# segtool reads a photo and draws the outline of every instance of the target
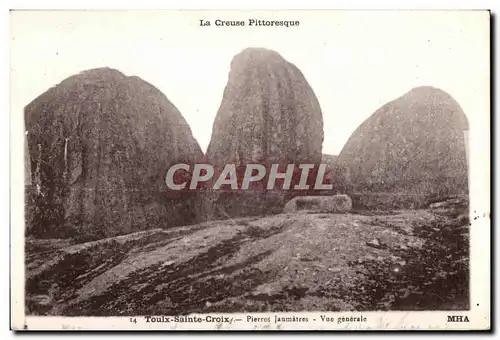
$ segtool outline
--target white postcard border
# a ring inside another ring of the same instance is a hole
[[[490,238],[491,234],[490,205],[490,112],[477,112],[470,122],[470,211],[471,215],[470,260],[470,303],[471,307],[470,311],[374,312],[260,313],[238,314],[209,314],[213,316],[222,315],[236,319],[240,318],[244,321],[222,322],[176,322],[146,323],[144,316],[135,316],[137,323],[131,322],[129,317],[36,317],[24,315],[24,193],[23,152],[11,152],[10,174],[11,204],[11,325],[13,329],[46,330],[78,329],[95,330],[246,330],[260,329],[275,330],[340,330],[371,329],[398,330],[407,329],[430,330],[484,330],[490,328],[490,300],[491,296],[490,277]],[[24,150],[24,132],[22,115],[11,115],[11,150]],[[247,316],[260,317],[290,316],[305,317],[314,320],[306,323],[296,322],[277,323],[273,322],[245,322]],[[367,322],[321,322],[321,315],[333,317],[336,321],[340,316],[351,317],[363,316],[367,318]],[[483,96],[482,101],[490,102],[489,82],[485,87],[488,91],[473,91],[471,95]],[[470,322],[447,322],[449,315],[467,317]],[[10,93],[11,103],[15,102],[15,93]],[[489,36],[485,36],[485,42],[489,43]],[[11,73],[11,80],[16,76]]]

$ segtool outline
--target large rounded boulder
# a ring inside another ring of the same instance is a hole
[[[279,164],[282,168],[289,164],[320,164],[322,155],[323,123],[321,108],[313,90],[300,70],[294,65],[286,60],[277,52],[260,48],[248,48],[236,55],[232,60],[227,85],[224,91],[222,101],[213,125],[211,140],[207,150],[207,160],[217,168],[222,168],[227,164],[235,164],[243,169],[246,164],[253,163],[263,164],[269,170],[271,164]],[[232,193],[222,195],[216,194],[215,204],[222,210],[222,215],[241,215],[258,213],[271,209],[275,204],[282,205],[283,192],[271,192],[264,189],[260,192]]]
[[[383,106],[357,128],[348,141],[339,156],[339,160],[346,166],[346,179],[352,192],[378,194],[397,194],[406,200],[415,201],[413,207],[419,206],[429,199],[458,194],[468,193],[467,160],[464,133],[468,128],[467,118],[458,103],[447,93],[439,89],[431,87],[418,87]]]
[[[65,237],[72,236],[94,239],[156,227],[167,227],[190,223],[198,218],[192,193],[168,191],[165,182],[165,175],[170,166],[176,163],[193,163],[202,157],[202,152],[188,125],[176,107],[154,86],[137,77],[128,77],[116,70],[105,68],[87,70],[68,78],[39,96],[25,108],[25,122],[29,152],[31,180],[28,211],[29,233],[39,237]]]

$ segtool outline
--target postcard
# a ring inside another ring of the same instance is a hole
[[[326,330],[489,330],[491,326],[490,118],[490,12],[476,10],[406,11],[302,10],[13,10],[10,14],[11,212],[11,329],[16,330]]]

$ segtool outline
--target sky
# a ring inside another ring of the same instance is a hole
[[[354,130],[381,106],[417,86],[428,85],[440,88],[457,99],[472,125],[476,114],[489,112],[489,22],[487,13],[478,11],[320,11],[312,10],[252,12],[243,11],[17,11],[11,12],[10,28],[11,58],[11,116],[21,117],[24,106],[52,86],[80,71],[98,67],[112,67],[130,76],[135,75],[157,86],[180,111],[190,126],[194,135],[204,152],[209,144],[214,119],[221,102],[231,60],[235,54],[248,47],[262,47],[275,50],[300,69],[313,89],[321,105],[324,122],[323,154],[338,154]],[[247,20],[253,18],[267,20],[299,20],[299,27],[215,27],[214,20]],[[212,27],[200,27],[200,19],[212,21]]]

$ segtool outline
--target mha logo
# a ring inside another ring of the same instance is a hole
[[[448,315],[447,318],[447,322],[470,322],[467,316],[458,315],[454,315],[452,316]]]

